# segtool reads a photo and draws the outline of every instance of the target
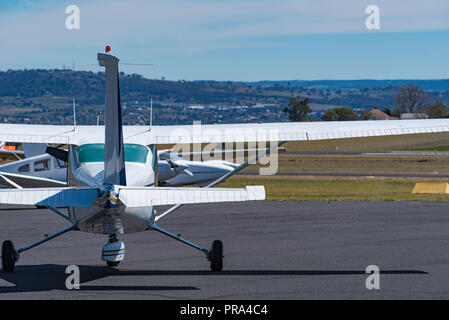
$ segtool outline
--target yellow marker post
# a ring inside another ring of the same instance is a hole
[[[412,191],[413,194],[449,194],[449,184],[447,183],[433,182],[427,182],[423,183],[416,183]]]

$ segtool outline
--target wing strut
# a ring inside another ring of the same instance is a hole
[[[239,172],[245,168],[249,165],[254,163],[261,158],[268,154],[273,150],[279,148],[286,141],[279,141],[275,146],[271,146],[263,151],[265,152],[258,153],[257,155],[240,166],[229,172],[212,182],[203,188],[211,188],[223,182],[230,177],[235,174]],[[172,207],[161,214],[156,216],[154,220],[155,222],[159,220],[178,209],[183,206],[183,204],[179,204]]]
[[[0,174],[0,178],[4,179],[5,181],[6,182],[15,188],[19,189],[23,189],[23,187],[6,177],[1,173]]]

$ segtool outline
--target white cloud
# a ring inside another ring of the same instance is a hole
[[[449,29],[449,0],[398,0],[394,1],[380,0],[367,1],[355,0],[340,1],[330,0],[303,0],[269,1],[265,0],[233,1],[191,1],[172,0],[166,1],[116,0],[104,1],[72,1],[80,7],[81,15],[81,30],[65,30],[65,6],[71,3],[51,2],[32,3],[33,10],[9,11],[0,13],[0,48],[5,56],[16,57],[18,49],[30,48],[34,51],[45,48],[57,48],[101,45],[107,43],[151,45],[156,50],[182,50],[188,52],[237,46],[249,39],[309,34],[348,33],[370,32],[364,28],[365,17],[365,7],[370,4],[377,4],[380,8],[381,28],[380,32],[424,31]]]

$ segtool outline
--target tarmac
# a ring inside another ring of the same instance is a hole
[[[217,238],[224,242],[224,271],[219,273],[209,272],[209,263],[203,253],[154,231],[120,235],[126,246],[125,260],[116,268],[107,268],[101,258],[101,249],[108,236],[72,231],[21,254],[14,273],[0,272],[0,299],[259,299],[449,299],[449,202],[290,202],[262,201],[243,203],[185,206],[160,221],[160,226],[174,233],[182,233],[184,238],[207,247]],[[47,209],[15,210],[3,207],[0,212],[0,240],[12,239],[17,249],[66,226],[65,220]],[[68,290],[65,285],[68,276],[65,272],[68,265],[79,266],[81,282],[79,290]],[[366,282],[369,275],[365,271],[370,264],[380,268],[379,289],[367,289]]]
[[[449,174],[420,173],[383,173],[361,172],[350,173],[344,172],[282,172],[278,172],[273,176],[286,176],[309,177],[339,177],[352,178],[356,177],[369,178],[426,178],[449,178]],[[261,174],[258,172],[245,172],[240,175],[258,176]]]

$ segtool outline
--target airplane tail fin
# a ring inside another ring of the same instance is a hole
[[[104,183],[112,185],[121,185],[126,186],[126,180],[124,154],[122,120],[119,83],[118,65],[119,59],[111,54],[98,53],[98,57],[99,65],[105,67],[105,76],[106,80],[105,91],[105,103],[106,107],[105,120],[105,154]]]

